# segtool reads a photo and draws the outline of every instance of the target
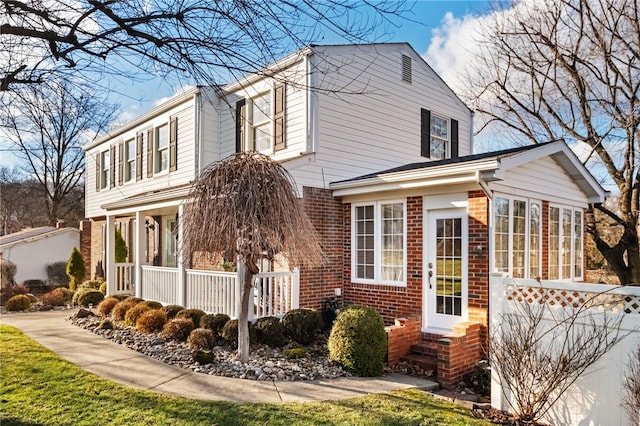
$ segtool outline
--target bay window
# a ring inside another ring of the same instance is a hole
[[[405,207],[404,201],[386,201],[359,205],[354,205],[352,209],[352,228],[354,245],[352,249],[352,280],[356,282],[404,285],[406,273],[405,261],[406,245],[406,230]]]

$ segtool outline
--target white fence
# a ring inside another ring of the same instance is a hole
[[[235,319],[239,316],[241,272],[228,272],[187,269],[183,278],[177,268],[150,266],[142,266],[142,281],[136,288],[136,294],[143,299],[158,301],[165,305],[170,304],[182,305],[188,308],[200,309],[208,313],[224,313]],[[299,271],[297,267],[293,272],[268,272],[257,274],[254,278],[249,310],[249,319],[271,316],[277,316],[282,317],[288,311],[299,307]]]
[[[582,375],[558,400],[543,419],[553,425],[624,425],[629,423],[621,404],[624,393],[622,385],[625,373],[628,369],[629,355],[640,346],[640,287],[621,287],[596,284],[542,281],[506,278],[499,274],[491,274],[490,283],[491,290],[490,311],[491,322],[490,331],[493,339],[500,339],[506,326],[505,315],[519,315],[523,311],[517,304],[536,304],[545,303],[548,308],[544,320],[548,325],[563,315],[563,311],[595,299],[597,303],[587,309],[587,315],[597,321],[602,321],[604,314],[602,306],[606,304],[607,314],[621,320],[619,329],[622,335],[629,334]],[[492,371],[492,386],[491,403],[494,408],[509,410],[515,399],[515,395],[506,385],[502,384],[495,367]],[[562,345],[561,339],[546,342],[551,352],[555,345]],[[521,365],[525,370],[528,365]]]
[[[115,283],[114,294],[119,294],[134,293],[134,263],[115,263]]]

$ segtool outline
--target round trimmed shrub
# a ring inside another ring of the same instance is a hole
[[[353,305],[340,312],[335,321],[328,341],[329,355],[330,360],[336,362],[355,375],[365,377],[380,376],[384,370],[384,361],[387,350],[387,338],[382,317],[372,308],[362,305]]]
[[[102,281],[99,287],[99,291],[106,295],[107,291],[107,283],[106,281]]]
[[[180,319],[191,319],[193,323],[195,328],[200,327],[200,322],[201,318],[207,314],[205,312],[199,309],[195,309],[191,308],[192,309],[184,309],[176,314],[175,318]]]
[[[136,304],[143,302],[144,302],[144,299],[138,297],[132,296],[128,296],[123,300],[125,301],[132,302]]]
[[[138,318],[143,314],[151,309],[151,308],[142,303],[137,304],[126,312],[124,322],[125,325],[135,326]]]
[[[105,299],[99,304],[97,309],[99,314],[104,317],[109,316],[111,313],[113,309],[120,301],[118,298],[111,296]]]
[[[213,348],[216,342],[216,338],[211,330],[202,328],[195,328],[189,335],[187,342],[190,348],[195,351],[206,350]]]
[[[114,329],[113,323],[108,319],[102,319],[102,320],[98,326],[97,328],[103,330],[110,330]]]
[[[126,294],[114,294],[109,296],[109,297],[113,297],[119,300],[119,301],[123,301],[132,296],[130,296]],[[106,291],[105,292],[106,294]]]
[[[25,295],[29,293],[29,289],[23,285],[11,285],[0,290],[0,304],[5,305],[8,300],[14,296],[21,294]]]
[[[141,332],[146,334],[160,332],[162,331],[164,326],[167,322],[167,318],[165,313],[159,309],[152,309],[145,312],[137,319],[136,324],[136,329]]]
[[[85,280],[78,288],[78,290],[83,289],[91,289],[100,290],[101,285],[105,282],[102,280]]]
[[[182,319],[174,318],[174,319],[166,323],[163,328],[161,335],[164,338],[169,340],[186,341],[191,332],[195,328],[191,319]]]
[[[221,336],[223,328],[227,322],[231,320],[231,319],[228,315],[219,313],[220,314],[208,314],[204,316],[200,319],[200,326],[203,328],[209,329],[213,332],[215,336]]]
[[[160,309],[164,306],[159,302],[155,301],[145,301],[140,303],[144,304],[152,309]]]
[[[94,306],[98,306],[100,302],[104,301],[104,294],[98,290],[92,289],[86,289],[75,293],[80,295],[77,300],[77,304],[84,307],[88,307],[90,304]]]
[[[177,305],[167,305],[162,307],[163,313],[164,311],[166,315],[168,320],[174,319],[178,312],[179,312],[185,309],[183,306]]]
[[[123,301],[117,303],[113,308],[111,312],[111,316],[113,320],[120,321],[124,321],[125,317],[127,311],[138,304],[132,301],[123,300]]]
[[[68,288],[57,288],[50,291],[42,296],[42,304],[50,306],[63,306],[72,301],[73,294],[71,292]]]
[[[322,322],[321,312],[311,309],[300,308],[289,311],[282,319],[282,323],[285,335],[291,339],[303,345],[307,345],[313,342],[316,332],[322,328],[323,320]]]
[[[224,326],[222,332],[222,336],[228,346],[235,348],[237,347],[238,339],[238,320],[234,319],[227,322]],[[255,343],[256,339],[255,329],[252,323],[248,322],[249,330],[249,338],[250,344]]]
[[[31,305],[31,299],[27,295],[19,294],[12,297],[6,302],[5,307],[6,310],[12,312],[23,311],[29,309]]]
[[[287,340],[284,334],[284,327],[278,318],[274,317],[264,317],[258,319],[255,324],[256,336],[258,342],[273,347],[281,347],[286,344]]]
[[[308,351],[304,348],[291,348],[284,351],[284,354],[287,359],[297,359],[304,358],[308,356]]]

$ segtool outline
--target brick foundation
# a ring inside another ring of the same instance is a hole
[[[392,366],[398,363],[401,357],[409,353],[411,346],[419,341],[421,337],[421,329],[422,319],[420,315],[417,315],[406,318],[395,319],[394,325],[385,327],[387,335],[388,346],[387,351],[387,365]]]
[[[444,388],[450,388],[462,380],[468,374],[472,371],[474,366],[482,359],[482,348],[483,346],[481,342],[484,326],[477,323],[466,322],[456,325],[451,335],[446,335],[437,340],[437,380]]]

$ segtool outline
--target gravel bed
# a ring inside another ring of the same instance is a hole
[[[73,324],[165,363],[178,366],[186,370],[205,374],[263,381],[292,381],[326,379],[349,376],[341,367],[329,360],[325,336],[320,338],[312,345],[307,347],[308,357],[297,359],[286,359],[284,352],[290,345],[280,348],[274,348],[264,345],[252,345],[249,362],[243,363],[238,359],[236,351],[223,346],[213,347],[214,362],[207,364],[200,364],[194,360],[192,351],[186,343],[166,340],[156,333],[143,334],[130,327],[126,327],[114,322],[114,330],[97,329],[101,318],[94,316],[83,318],[72,316],[68,320]]]

